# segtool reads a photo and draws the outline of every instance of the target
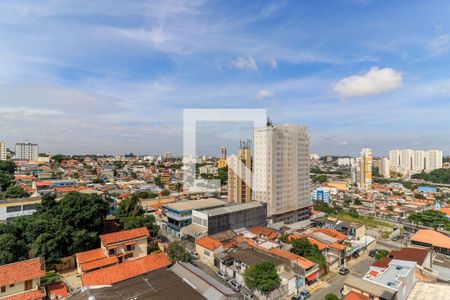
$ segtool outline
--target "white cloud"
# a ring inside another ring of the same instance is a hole
[[[372,67],[369,71],[361,75],[355,75],[343,78],[338,83],[334,85],[334,91],[345,97],[365,96],[375,94],[377,94],[389,91],[399,87],[402,82],[402,74],[399,72],[391,68],[386,68],[380,69],[377,67]]]
[[[251,56],[243,57],[245,56],[239,56],[237,59],[232,61],[231,64],[234,68],[246,70],[252,70],[257,71],[258,69],[258,67],[256,63],[254,58]]]
[[[274,69],[276,69],[278,65],[277,60],[273,58],[272,57],[269,61],[270,66]]]
[[[260,100],[264,98],[273,96],[273,93],[271,91],[267,90],[262,89],[264,90],[259,90],[256,97],[257,100]]]
[[[428,49],[433,53],[431,54],[437,55],[445,53],[449,51],[450,49],[450,37],[448,34],[444,34],[436,37],[431,40],[428,44]]]

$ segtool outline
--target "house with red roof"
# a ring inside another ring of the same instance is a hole
[[[150,235],[148,229],[144,227],[128,230],[127,230],[100,235],[101,247],[97,249],[76,253],[77,269],[79,273],[85,273],[111,266],[127,260],[130,260],[147,256],[147,250],[148,238]]]
[[[15,300],[25,299],[32,300],[43,299],[46,295],[44,289],[40,287],[40,279],[46,275],[45,269],[45,265],[42,258],[36,258],[27,260],[8,264],[0,266],[0,299]]]
[[[141,275],[170,266],[171,263],[166,254],[160,252],[149,255],[115,265],[89,272],[81,275],[82,286],[86,287],[91,286],[105,286],[110,285]]]
[[[224,251],[224,247],[223,243],[209,236],[204,236],[196,241],[196,253],[199,255],[199,259],[207,263],[213,267],[214,263],[215,255]]]

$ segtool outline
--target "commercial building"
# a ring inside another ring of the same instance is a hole
[[[329,188],[319,187],[321,188],[317,188],[312,191],[311,196],[313,203],[321,202],[322,203],[330,204],[331,200],[330,193],[330,188]]]
[[[404,176],[410,176],[417,173],[423,172],[429,172],[436,169],[442,168],[443,160],[443,156],[442,151],[438,150],[430,150],[426,151],[420,150],[403,149],[401,150],[397,149],[389,151],[389,157],[391,165],[391,170],[401,174]]]
[[[227,188],[228,194],[228,202],[235,203],[245,203],[251,201],[252,193],[252,187],[251,189],[252,179],[251,175],[252,169],[252,163],[251,156],[250,141],[242,141],[241,139],[237,157],[233,156],[229,158],[228,173],[228,184]]]
[[[253,190],[253,200],[267,202],[268,217],[272,223],[283,222],[287,224],[309,219],[310,215],[309,209],[311,205],[309,170],[309,150],[310,140],[308,128],[296,125],[280,125],[274,126],[269,123],[267,127],[261,128],[255,128],[254,133]]]
[[[30,160],[37,161],[38,157],[39,150],[38,148],[38,144],[26,143],[16,143],[15,148],[15,158],[17,159]]]
[[[337,161],[338,166],[349,166],[353,164],[354,164],[355,159],[354,158],[344,157],[340,157],[342,158],[338,158]]]
[[[226,202],[220,200],[215,198],[210,198],[206,199],[194,200],[175,202],[176,203],[169,203],[162,206],[164,215],[168,221],[163,222],[161,225],[162,230],[175,237],[181,238],[181,229],[186,226],[192,223],[192,211],[195,210],[200,211],[208,209],[216,208],[225,206]]]
[[[443,234],[434,230],[428,229],[421,229],[416,232],[410,239],[410,244],[419,247],[431,248],[437,253],[441,253],[446,255],[450,255],[450,237]]]
[[[202,231],[210,235],[230,230],[238,229],[243,227],[266,226],[267,224],[267,204],[262,202],[253,201],[246,203],[233,205],[211,209],[200,211],[192,210],[192,224],[202,228]]]
[[[0,141],[0,160],[6,160],[7,158],[6,147],[6,143],[2,141]]]
[[[359,159],[358,157],[352,167],[352,180],[357,186],[361,190],[366,191],[371,189],[372,185],[372,150],[369,148],[362,148]]]

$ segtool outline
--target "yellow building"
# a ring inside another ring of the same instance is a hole
[[[238,156],[230,158],[230,165],[228,171],[228,202],[241,203],[251,202],[252,193],[251,186],[251,171],[252,167],[251,156],[250,141],[241,141]]]

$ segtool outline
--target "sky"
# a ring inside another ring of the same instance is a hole
[[[293,1],[205,1],[201,0],[127,1],[57,1],[5,1],[0,1],[0,140],[4,140],[11,149],[16,142],[30,141],[39,144],[41,152],[74,154],[95,153],[119,154],[123,153],[156,154],[165,152],[182,153],[182,114],[184,108],[265,108],[275,124],[293,123],[309,127],[311,136],[311,151],[319,154],[357,155],[362,147],[371,147],[375,155],[386,155],[389,150],[398,148],[439,149],[450,154],[450,1],[412,0],[388,1],[367,0]],[[198,125],[198,153],[219,155],[220,145],[226,145],[231,153],[236,151],[239,139],[251,139],[251,123]]]

